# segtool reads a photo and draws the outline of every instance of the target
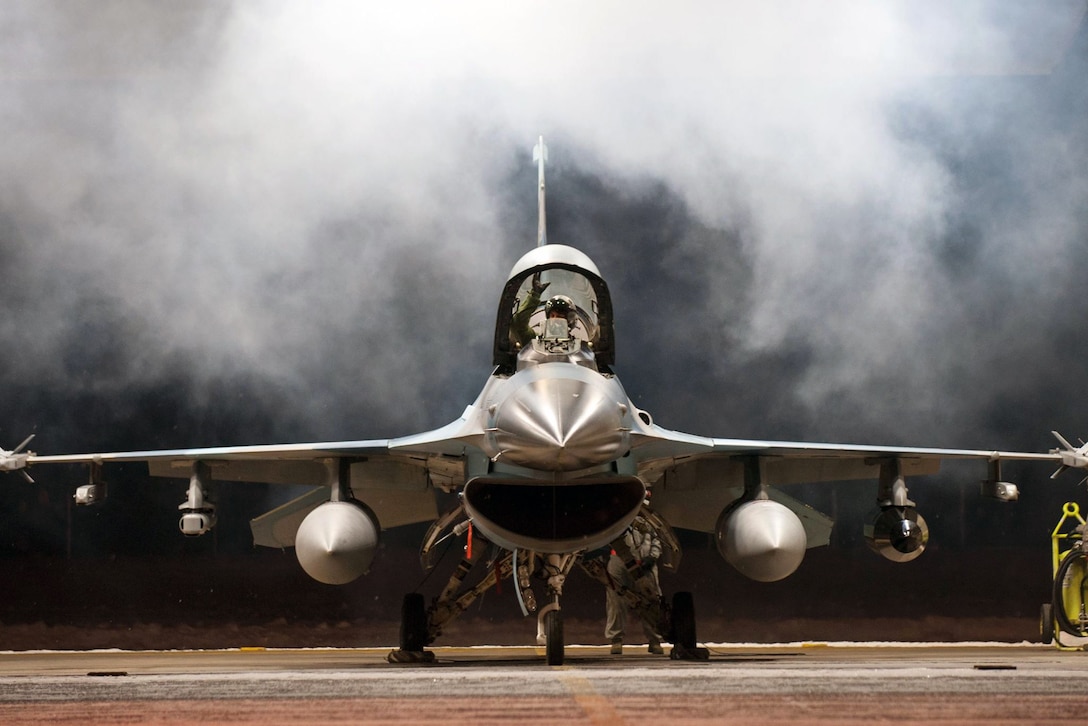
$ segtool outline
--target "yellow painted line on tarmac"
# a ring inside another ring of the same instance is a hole
[[[561,666],[556,669],[561,671],[558,675],[558,679],[571,693],[574,700],[584,712],[591,724],[623,724],[627,723],[614,708],[610,700],[605,696],[599,693],[588,679],[572,671],[564,670],[567,666]]]

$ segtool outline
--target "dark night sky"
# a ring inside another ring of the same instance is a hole
[[[825,3],[722,3],[719,8],[653,10],[620,3],[432,6],[371,10],[351,4],[291,5],[8,2],[0,16],[0,240],[5,275],[0,291],[0,442],[10,447],[32,432],[39,454],[396,436],[443,425],[474,398],[488,373],[496,299],[510,267],[536,240],[535,172],[529,154],[538,133],[549,141],[549,239],[585,250],[609,280],[616,309],[618,372],[632,398],[666,427],[712,436],[1032,450],[1051,448],[1050,429],[1088,436],[1082,259],[1088,248],[1088,41],[1083,2]],[[999,512],[977,501],[974,469],[919,485],[921,510],[951,539],[1043,546],[1061,502],[1084,495],[1073,474],[1053,483],[1046,468],[1014,466],[1025,500]],[[106,506],[78,516],[78,553],[182,551],[175,524],[184,484],[151,482],[126,468]],[[84,473],[38,468],[41,490],[5,476],[2,553],[63,552],[63,498]],[[225,492],[219,547],[248,548],[247,518],[277,496],[261,486]],[[843,486],[834,505],[849,515],[869,507],[875,487]]]

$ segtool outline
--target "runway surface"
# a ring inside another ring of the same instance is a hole
[[[230,723],[234,724],[443,723],[621,724],[663,720],[672,723],[897,723],[964,724],[1083,723],[1088,712],[1088,653],[1032,644],[874,645],[810,644],[712,646],[709,662],[682,662],[647,654],[644,647],[627,646],[623,656],[611,656],[603,646],[568,646],[564,666],[547,667],[542,647],[436,648],[437,662],[429,665],[389,665],[384,659],[390,649],[243,649],[211,651],[124,652],[0,652],[0,723]]]

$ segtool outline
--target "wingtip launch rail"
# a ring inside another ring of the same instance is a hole
[[[1070,443],[1057,431],[1051,431],[1063,447],[1059,449],[1054,449],[1050,452],[1060,457],[1061,466],[1052,474],[1051,479],[1056,478],[1065,471],[1071,468],[1084,469],[1088,468],[1088,443],[1084,443],[1079,447],[1075,447]]]
[[[34,454],[30,451],[24,451],[25,447],[35,438],[35,434],[31,434],[12,450],[7,450],[0,448],[0,472],[9,471],[19,471],[24,478],[30,483],[34,483],[34,480],[26,470],[30,459]]]

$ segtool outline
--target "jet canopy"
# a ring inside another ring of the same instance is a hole
[[[520,259],[512,269],[502,294],[497,315],[494,351],[494,364],[503,371],[512,372],[516,369],[519,352],[533,341],[551,341],[556,345],[563,345],[564,340],[580,349],[593,351],[598,371],[609,372],[614,362],[614,340],[612,306],[607,287],[596,266],[583,252],[564,245],[547,244],[535,248]]]

